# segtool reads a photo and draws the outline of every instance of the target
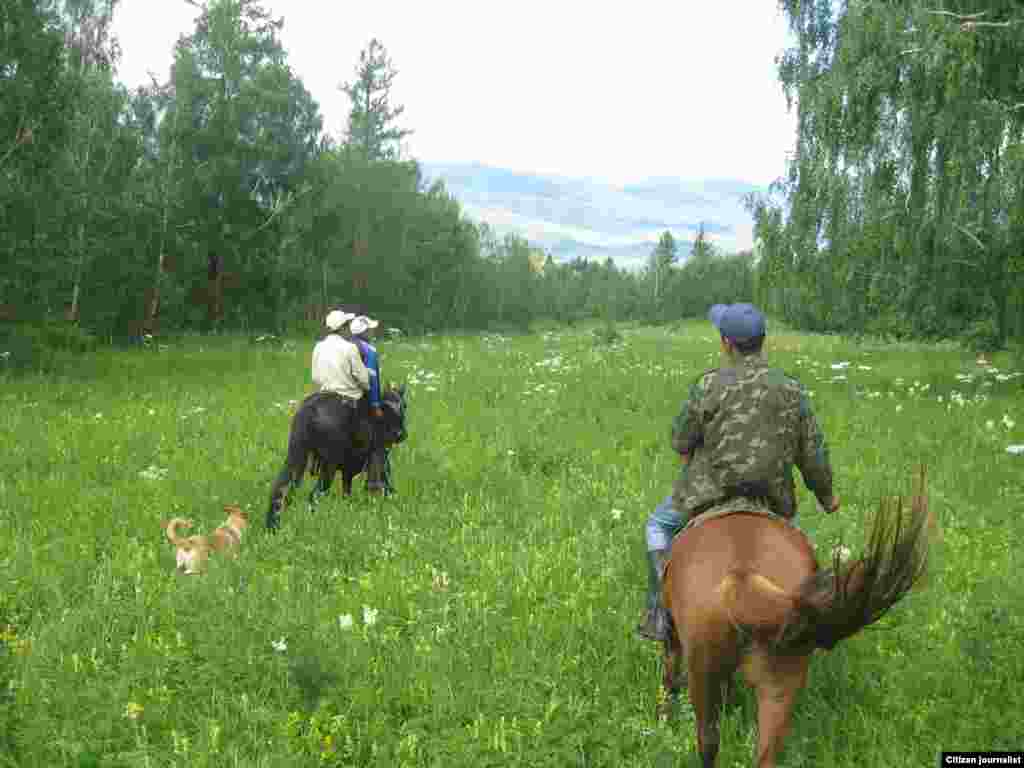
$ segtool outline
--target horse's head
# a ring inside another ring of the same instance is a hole
[[[405,398],[406,388],[404,384],[398,388],[391,386],[382,394],[382,405],[384,428],[384,440],[389,446],[395,444],[403,442],[407,438],[406,423],[407,402]]]

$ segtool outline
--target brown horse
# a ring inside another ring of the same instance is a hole
[[[876,621],[912,589],[923,575],[927,559],[929,530],[938,528],[929,512],[922,466],[908,521],[901,498],[895,505],[884,497],[868,531],[866,553],[855,561],[843,562],[837,552],[830,569],[819,570],[810,541],[794,526],[764,514],[734,513],[710,519],[689,529],[675,540],[665,575],[663,596],[674,625],[666,644],[664,680],[670,707],[687,675],[690,699],[696,713],[698,746],[705,768],[714,767],[719,745],[718,721],[725,691],[738,668],[750,686],[756,689],[759,734],[755,766],[772,768],[787,731],[796,697],[806,682],[811,655],[816,648],[829,649]]]

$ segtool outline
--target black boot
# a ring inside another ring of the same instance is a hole
[[[668,637],[668,616],[662,604],[661,597],[663,582],[664,571],[668,558],[668,552],[664,550],[650,550],[648,554],[648,571],[649,583],[647,599],[647,606],[644,619],[637,628],[637,633],[640,638],[656,641],[665,641]]]

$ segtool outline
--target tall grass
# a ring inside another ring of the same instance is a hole
[[[164,349],[101,351],[59,376],[0,378],[0,574],[0,765],[26,766],[644,766],[681,763],[694,747],[692,712],[671,724],[653,719],[659,672],[658,648],[633,639],[644,587],[642,524],[679,469],[668,445],[668,429],[692,378],[718,361],[717,343],[705,322],[677,330],[622,327],[623,341],[608,344],[584,329],[510,338],[495,336],[427,337],[380,344],[385,377],[410,382],[409,439],[392,456],[398,497],[372,500],[360,486],[349,501],[334,493],[313,511],[305,504],[308,482],[273,537],[261,528],[273,475],[283,461],[292,401],[308,392],[309,342],[197,337],[172,342]],[[784,756],[786,766],[931,765],[938,749],[1019,748],[1024,736],[1017,699],[1024,681],[1021,558],[1024,457],[1006,454],[1006,444],[1024,443],[1022,383],[997,355],[992,373],[955,350],[921,346],[858,346],[830,337],[784,334],[770,340],[773,360],[806,383],[828,437],[843,510],[825,517],[803,491],[800,520],[825,560],[838,542],[861,549],[864,520],[882,493],[910,490],[911,467],[927,462],[932,504],[945,530],[927,592],[916,593],[872,630],[815,659]],[[179,578],[158,521],[173,515],[190,516],[206,531],[221,523],[225,503],[240,503],[254,517],[238,563],[214,560],[206,577]],[[723,721],[721,766],[748,765],[754,742],[753,699],[743,691]]]

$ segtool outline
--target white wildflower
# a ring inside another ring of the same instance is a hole
[[[837,554],[842,562],[849,558],[851,554],[851,550],[845,546],[840,545],[833,547],[832,554],[834,558]]]
[[[168,470],[164,468],[160,468],[155,465],[151,465],[138,473],[140,477],[147,480],[157,480],[162,479],[167,475]]]
[[[1009,416],[1009,414],[1004,414],[1002,421],[1005,428],[1008,430],[1014,429],[1015,423]]]
[[[868,371],[872,370],[872,366],[861,365],[857,365],[858,370],[867,371]]]
[[[434,589],[441,591],[446,590],[449,585],[449,576],[445,571],[441,570],[440,571],[431,566],[430,568],[432,575],[432,585]]]
[[[832,364],[831,367],[834,370],[842,370],[846,368],[851,364],[847,361],[843,361],[838,363]]]
[[[371,626],[376,623],[379,612],[379,610],[365,605],[363,607],[363,621],[366,626]]]
[[[1016,444],[1007,446],[1006,451],[1011,454],[1016,455],[1024,455],[1024,445]]]
[[[287,645],[286,638],[282,636],[280,640],[272,641],[271,644],[274,650],[282,653],[287,650]]]
[[[348,630],[353,628],[354,624],[354,620],[352,614],[344,614],[338,616],[339,626],[342,630]]]
[[[624,513],[623,510],[617,509],[611,509],[611,516],[614,521],[620,520]]]

